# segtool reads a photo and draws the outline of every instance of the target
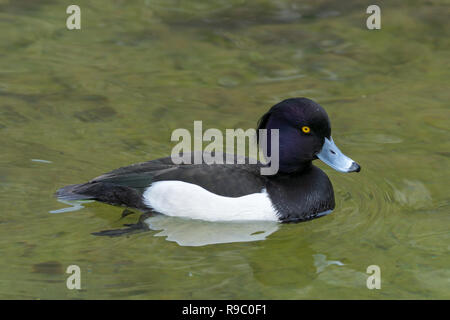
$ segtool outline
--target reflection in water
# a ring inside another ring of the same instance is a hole
[[[81,204],[84,203],[84,204],[87,203],[94,202],[94,200],[76,200],[70,201],[57,199],[57,201],[65,204],[70,206],[70,207],[54,210],[49,211],[49,213],[53,213],[53,214],[69,212],[76,211],[81,209],[85,207]]]
[[[212,244],[239,242],[246,242],[264,240],[268,236],[278,230],[279,224],[275,222],[262,221],[244,222],[210,222],[198,220],[187,219],[172,217],[161,215],[156,215],[143,221],[153,230],[163,230],[155,235],[158,236],[166,236],[168,241],[173,241],[177,243],[181,246],[202,246]]]
[[[40,159],[31,159],[32,162],[48,163],[52,163],[52,161]]]
[[[344,266],[344,265],[341,261],[333,260],[327,260],[325,255],[321,254],[315,254],[313,255],[314,259],[314,264],[316,268],[316,273],[319,273],[323,271],[327,266],[332,265]]]

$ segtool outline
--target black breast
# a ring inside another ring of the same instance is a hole
[[[334,209],[335,205],[334,194],[332,185],[325,172],[312,165],[299,173],[281,174],[271,177],[267,183],[267,191],[274,206],[280,214],[280,220],[283,222],[297,222],[309,220],[316,218],[319,213]]]

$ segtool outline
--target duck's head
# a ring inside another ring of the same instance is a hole
[[[360,166],[354,161],[343,154],[335,144],[331,136],[331,128],[329,119],[325,110],[318,103],[306,98],[291,98],[283,101],[273,106],[266,114],[262,116],[258,123],[258,129],[267,129],[269,138],[271,133],[271,129],[279,129],[279,171],[286,173],[297,171],[303,168],[313,160],[318,158],[334,169],[341,172],[360,172]],[[267,144],[267,155],[271,155],[270,137]]]

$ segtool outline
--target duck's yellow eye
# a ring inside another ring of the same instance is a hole
[[[311,130],[310,127],[306,126],[303,126],[301,129],[303,133],[310,133]]]

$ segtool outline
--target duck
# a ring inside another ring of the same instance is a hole
[[[268,133],[277,128],[279,137],[279,157],[278,171],[271,175],[262,175],[259,170],[268,163],[220,164],[189,164],[185,163],[175,164],[170,157],[161,158],[122,167],[101,175],[85,183],[69,185],[61,188],[55,193],[59,200],[93,200],[112,205],[136,209],[148,215],[161,214],[168,216],[217,222],[222,221],[274,221],[282,223],[302,222],[325,216],[335,209],[335,198],[332,184],[326,173],[312,163],[318,159],[337,171],[347,173],[361,171],[360,165],[342,153],[333,140],[331,133],[331,125],[328,115],[322,106],[307,97],[285,99],[273,106],[258,120],[257,129],[266,129]],[[268,152],[271,152],[269,143]]]

